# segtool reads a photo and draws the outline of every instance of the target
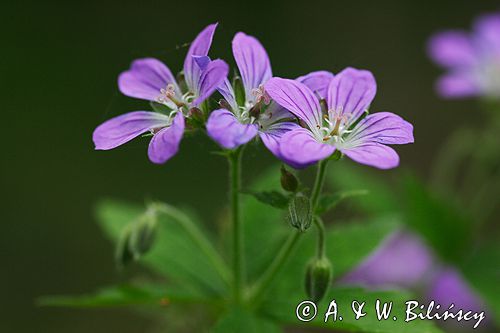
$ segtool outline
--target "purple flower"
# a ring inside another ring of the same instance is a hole
[[[413,234],[403,231],[397,231],[389,236],[383,243],[360,264],[352,271],[343,276],[339,283],[361,285],[372,288],[385,287],[412,287],[424,279],[431,269],[434,263],[434,259],[432,254],[425,245],[420,238]]]
[[[394,114],[387,112],[383,112],[367,115],[367,110],[376,93],[376,82],[370,71],[347,68],[333,78],[328,85],[326,101],[321,105],[315,93],[305,85],[297,81],[279,78],[271,78],[264,87],[272,99],[298,117],[304,123],[304,128],[298,128],[284,134],[279,143],[279,154],[284,161],[295,168],[304,168],[330,156],[337,149],[355,161],[382,169],[395,168],[399,163],[399,156],[394,150],[384,144],[404,144],[413,142],[413,128],[411,124]]]
[[[242,79],[244,102],[239,106],[235,92],[230,82],[226,79],[219,89],[228,105],[223,109],[214,110],[211,114],[206,125],[208,134],[213,139],[220,145],[227,149],[233,149],[248,142],[258,134],[266,146],[273,154],[278,155],[278,142],[282,135],[290,130],[298,128],[297,124],[289,121],[295,117],[277,104],[271,102],[263,86],[272,76],[270,61],[266,51],[259,41],[255,38],[240,32],[234,36],[232,43],[233,54]],[[300,78],[311,85],[312,89],[323,91],[333,76],[330,72],[316,72]]]
[[[109,150],[121,145],[146,132],[151,132],[153,136],[150,142],[148,152],[149,159],[154,163],[160,164],[165,162],[177,153],[180,142],[183,135],[185,125],[184,118],[188,116],[190,109],[196,107],[212,94],[228,75],[228,65],[222,60],[209,61],[201,69],[197,62],[197,56],[207,56],[217,24],[212,24],[205,28],[196,38],[191,45],[185,59],[184,66],[184,74],[187,90],[183,92],[169,68],[157,59],[149,58],[135,60],[132,64],[130,69],[120,75],[118,81],[120,91],[125,95],[162,104],[170,111],[165,113],[141,111],[132,112],[110,119],[96,128],[93,134],[93,141],[97,150]]]
[[[500,98],[500,13],[482,15],[474,22],[472,33],[459,30],[442,31],[431,38],[428,45],[428,53],[435,62],[449,71],[438,80],[436,86],[438,93],[442,96],[448,98],[457,98],[475,96],[484,96],[494,98]]]

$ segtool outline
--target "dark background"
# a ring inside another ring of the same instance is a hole
[[[234,33],[241,30],[258,37],[268,50],[275,75],[293,77],[322,68],[336,72],[347,66],[371,69],[376,76],[379,88],[372,110],[396,112],[415,124],[415,145],[398,148],[403,166],[414,168],[424,178],[441,144],[450,132],[460,126],[483,121],[473,101],[443,101],[433,92],[433,83],[440,71],[426,58],[425,43],[430,34],[440,29],[451,27],[468,28],[475,15],[499,8],[496,1],[283,1],[232,1],[227,3],[183,1],[32,1],[4,1],[0,6],[1,175],[2,201],[0,235],[0,332],[140,332],[149,326],[145,318],[125,310],[71,310],[35,307],[34,298],[46,294],[79,293],[126,279],[113,268],[112,250],[94,222],[93,207],[100,197],[115,197],[142,202],[145,197],[162,199],[172,203],[190,202],[209,222],[225,204],[226,169],[225,160],[209,153],[217,147],[202,135],[183,141],[179,155],[162,167],[148,163],[145,140],[137,140],[111,152],[94,152],[91,137],[92,130],[104,120],[125,112],[147,108],[147,103],[120,96],[115,79],[136,57],[155,56],[166,62],[173,72],[180,69],[187,49],[176,47],[192,40],[203,27],[215,21],[220,22],[211,54],[233,63],[229,44]],[[246,171],[249,178],[272,161],[271,155],[262,149],[256,149],[246,159]]]

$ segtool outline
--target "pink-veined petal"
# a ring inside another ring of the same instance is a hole
[[[327,102],[330,112],[334,112],[346,115],[348,115],[350,120],[354,121],[367,109],[374,98],[376,93],[376,84],[374,76],[370,71],[351,68],[346,68],[335,76],[331,81],[328,90]]]
[[[124,114],[108,120],[96,128],[93,133],[93,140],[96,150],[109,150],[117,147],[152,129],[164,127],[169,123],[168,117],[162,114],[154,112],[137,111]]]
[[[229,67],[223,60],[218,59],[210,61],[202,72],[198,85],[197,90],[199,95],[192,103],[193,106],[197,106],[206,99],[212,95],[212,93],[216,91],[218,87],[222,85],[228,74]]]
[[[408,122],[399,116],[389,112],[380,112],[369,115],[359,122],[346,139],[350,144],[374,142],[385,144],[406,144],[414,142],[413,131],[413,126]]]
[[[388,169],[397,167],[399,164],[399,157],[397,153],[391,147],[381,144],[374,142],[368,143],[346,149],[341,149],[342,153],[343,153],[351,159],[359,163],[375,167],[381,169]]]
[[[320,99],[326,99],[327,94],[327,90],[330,83],[334,76],[331,72],[325,71],[315,71],[303,76],[296,78],[296,81],[300,82],[304,84],[311,90],[315,93],[318,94]]]
[[[308,87],[301,83],[293,80],[274,77],[265,84],[265,89],[272,99],[277,103],[305,122],[312,131],[316,130],[317,126],[321,124],[321,109],[318,98],[314,94]]]
[[[180,142],[183,136],[185,124],[184,117],[180,111],[174,118],[171,125],[162,129],[154,135],[150,142],[148,149],[148,157],[153,163],[162,164],[166,162],[178,152]]]
[[[241,145],[246,143],[256,136],[258,130],[256,124],[241,124],[231,111],[223,109],[218,109],[213,111],[210,115],[206,125],[208,135],[215,141],[224,148],[229,149],[233,149]]]
[[[298,129],[301,127],[295,123],[289,122],[282,122],[278,123],[271,124],[267,129],[259,130],[259,135],[261,139],[264,144],[276,157],[280,158],[279,147],[279,142],[284,134],[292,130]]]
[[[191,44],[186,56],[184,64],[184,76],[188,87],[190,91],[195,93],[201,76],[202,71],[196,62],[195,58],[192,56],[207,56],[211,45],[217,24],[217,23],[209,25],[200,32]]]
[[[255,37],[247,35],[242,32],[238,32],[233,39],[232,44],[233,55],[237,64],[242,80],[245,89],[247,101],[254,101],[254,97],[251,90],[257,88],[262,84],[272,77],[270,61],[266,51],[260,42]]]
[[[298,169],[304,168],[328,157],[335,151],[335,147],[316,141],[311,132],[303,128],[299,128],[288,132],[284,134],[279,142],[279,158],[291,166]]]
[[[145,58],[141,59],[138,59],[132,62],[130,69],[120,74],[118,80],[119,90],[125,95],[130,97],[152,101],[156,101],[160,94],[160,89],[165,89],[168,84],[173,84],[177,93],[180,93],[176,81],[169,68],[160,61],[153,58]]]

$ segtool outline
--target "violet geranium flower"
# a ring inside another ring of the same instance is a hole
[[[431,38],[428,45],[428,53],[435,62],[449,71],[437,81],[436,88],[441,96],[447,98],[458,98],[476,96],[483,96],[491,98],[500,98],[500,13],[482,15],[474,22],[472,33],[460,30],[451,30],[438,33]]]
[[[217,24],[211,24],[198,35],[191,45],[186,56],[184,64],[184,76],[187,89],[183,92],[169,68],[157,59],[149,58],[135,60],[132,64],[130,69],[120,75],[118,81],[120,91],[127,96],[163,104],[169,111],[165,113],[142,111],[131,112],[108,120],[96,128],[93,135],[96,150],[108,150],[119,146],[148,131],[153,134],[148,150],[149,159],[154,163],[160,164],[165,162],[177,153],[180,141],[183,135],[185,125],[184,118],[189,116],[190,110],[198,106],[214,92],[227,76],[228,72],[228,65],[222,60],[211,61],[201,70],[196,61],[196,56],[207,56]]]
[[[304,123],[304,128],[295,129],[284,134],[279,143],[279,156],[286,163],[296,168],[304,168],[328,157],[337,149],[354,161],[382,169],[395,168],[399,163],[399,155],[385,144],[404,144],[413,142],[413,126],[409,123],[393,113],[383,112],[367,115],[367,110],[376,93],[376,82],[370,71],[347,68],[333,78],[329,84],[325,103],[321,104],[314,92],[305,85],[293,80],[278,78],[273,78],[268,81],[265,86],[266,91],[274,101],[290,111]]]
[[[242,32],[238,32],[234,37],[232,43],[233,54],[242,80],[244,100],[238,103],[235,91],[227,78],[219,89],[227,104],[225,108],[212,111],[206,125],[208,134],[211,138],[224,148],[233,149],[248,142],[258,134],[265,146],[274,154],[278,155],[278,141],[283,134],[290,130],[298,128],[297,124],[290,121],[295,117],[276,103],[272,103],[263,86],[272,76],[272,72],[269,58],[264,48],[257,39]],[[333,76],[331,73],[321,71],[312,73],[299,79],[310,85],[311,89],[317,90],[322,93]]]

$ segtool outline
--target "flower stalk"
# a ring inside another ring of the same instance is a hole
[[[233,295],[235,303],[240,303],[242,298],[242,290],[244,283],[244,264],[243,241],[243,230],[240,212],[240,202],[239,198],[241,187],[241,162],[243,150],[243,145],[230,153],[228,156],[230,171],[230,191],[231,213],[233,236]]]

